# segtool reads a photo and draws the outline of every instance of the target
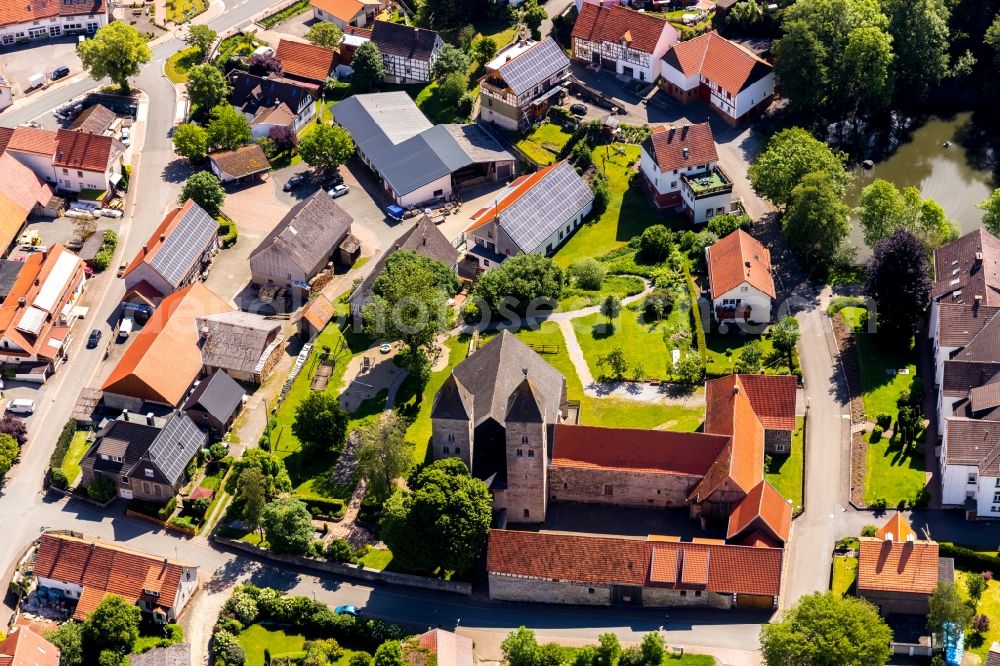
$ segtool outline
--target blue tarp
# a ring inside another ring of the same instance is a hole
[[[945,662],[949,666],[960,666],[963,660],[964,644],[964,631],[958,628],[952,623],[946,623],[943,628],[943,638]]]

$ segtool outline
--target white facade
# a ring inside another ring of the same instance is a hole
[[[16,43],[39,39],[60,37],[69,34],[92,34],[108,23],[107,13],[99,13],[94,15],[85,14],[70,16],[58,16],[0,26],[0,46],[8,46]],[[40,64],[39,69],[51,68],[51,64]]]
[[[384,183],[386,190],[394,199],[399,206],[406,208],[411,208],[435,199],[443,197],[447,198],[453,194],[451,174],[448,174],[411,192],[402,194],[393,192],[388,184]]]
[[[115,173],[115,165],[120,161],[120,157],[112,161],[105,171],[92,171],[75,168],[55,166],[51,155],[45,155],[7,149],[9,153],[22,164],[28,167],[40,178],[50,183],[54,183],[59,189],[76,192],[86,189],[106,190],[111,189],[111,178]]]
[[[738,118],[743,116],[763,101],[773,96],[775,89],[775,77],[772,71],[756,82],[741,91],[736,95],[734,107],[735,111],[734,117]],[[715,94],[712,99],[714,105],[715,103]]]
[[[1000,477],[992,474],[1000,474],[1000,467],[996,470],[984,470],[987,474],[982,474],[978,465],[967,465],[945,464],[948,446],[948,426],[949,420],[945,420],[943,429],[944,435],[941,447],[942,489],[942,505],[947,506],[961,506],[970,498],[976,501],[977,518],[1000,518]]]
[[[592,42],[574,37],[574,57],[604,67],[604,62],[614,61],[613,71],[618,75],[629,76],[633,79],[650,83],[656,81],[661,72],[662,58],[678,38],[678,32],[667,22],[652,53],[648,53],[629,48],[622,44],[607,42]]]
[[[526,253],[548,256],[555,252],[558,248],[572,236],[592,210],[594,201],[590,201],[586,206],[571,215],[548,237],[537,246]],[[471,245],[480,245],[496,253],[499,257],[504,258],[518,254],[510,249],[514,244],[506,233],[501,230],[497,231],[495,222],[490,222],[467,234],[467,242]],[[477,259],[480,268],[487,270],[497,267],[501,263],[476,254],[469,254]],[[495,240],[492,235],[498,236]]]
[[[0,112],[13,104],[13,97],[11,87],[5,83],[2,83],[2,73],[0,73]]]
[[[681,194],[684,206],[694,223],[699,224],[705,223],[714,216],[731,212],[731,188],[709,195],[697,196],[688,185],[682,181]]]
[[[700,171],[710,170],[717,167],[717,161],[713,161],[700,165],[692,165],[666,172],[661,172],[655,159],[643,149],[640,153],[640,170],[654,186],[659,194],[667,194],[679,192],[682,184],[681,175],[692,175]]]
[[[745,320],[755,322],[768,322],[771,318],[772,298],[747,282],[744,282],[716,298],[712,302],[713,318],[718,308],[728,307],[745,308],[749,307],[750,311]],[[737,320],[744,320],[742,316]]]
[[[350,20],[346,21],[322,10],[314,6],[313,11],[315,19],[333,23],[342,30],[346,29],[347,25],[364,28],[366,23],[366,14],[364,8]]]

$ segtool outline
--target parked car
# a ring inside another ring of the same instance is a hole
[[[117,277],[122,277],[125,272],[127,268],[127,264],[121,263],[117,271]]]
[[[587,106],[582,103],[575,103],[571,105],[570,110],[573,115],[580,117],[586,115],[587,111]]]
[[[134,319],[128,315],[121,322],[118,332],[118,337],[123,340],[128,338],[133,331],[134,327]]]
[[[306,179],[306,174],[295,174],[289,178],[283,187],[283,191],[287,192],[304,183]]]
[[[53,81],[63,78],[69,75],[70,71],[67,66],[58,66],[51,72],[50,77]]]
[[[10,400],[6,407],[6,411],[16,414],[29,415],[33,414],[35,405],[34,400],[23,398],[19,398]]]
[[[341,183],[341,184],[336,185],[328,191],[328,195],[332,198],[338,198],[347,194],[350,190],[349,186]]]
[[[99,329],[95,329],[91,331],[88,339],[87,346],[88,349],[92,349],[97,347],[102,337],[102,333]]]
[[[335,607],[335,613],[339,615],[350,615],[356,617],[360,617],[362,613],[360,609],[352,605],[342,605]]]
[[[130,128],[122,128],[120,135],[120,140],[122,144],[126,147],[130,145]]]

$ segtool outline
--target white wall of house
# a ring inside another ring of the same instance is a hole
[[[700,83],[700,77],[697,73],[687,76],[682,72],[665,62],[661,64],[661,76],[670,83],[685,91],[690,91],[696,88]]]
[[[681,195],[686,208],[692,213],[692,221],[697,224],[706,222],[716,215],[730,212],[732,194],[731,190],[720,192],[714,195],[695,198],[689,187],[681,187]]]
[[[8,150],[7,152],[19,162],[30,169],[40,178],[50,183],[57,183],[52,163],[52,154],[44,155],[20,151]]]
[[[410,192],[403,194],[390,192],[394,197],[398,205],[407,208],[411,208],[440,197],[449,197],[453,192],[450,173],[433,181]]]
[[[944,419],[954,415],[954,405],[963,398],[956,396],[946,396],[943,391],[938,391],[938,404],[937,423],[944,423]],[[939,433],[939,437],[943,437],[943,433]]]
[[[581,226],[583,221],[592,209],[593,203],[591,202],[571,216],[566,218],[556,231],[554,232],[529,253],[548,255],[555,251],[564,242]]]
[[[0,46],[8,46],[14,43],[38,39],[62,36],[69,33],[92,33],[108,23],[107,14],[97,14],[91,15],[83,14],[74,16],[60,16],[33,21],[0,26]],[[53,64],[39,64],[38,71],[45,72],[52,68]]]
[[[365,14],[363,10],[349,21],[345,21],[316,7],[313,7],[314,18],[332,23],[336,25],[343,31],[348,24],[357,27],[364,27],[365,19]]]
[[[650,76],[649,81],[653,82],[660,76],[662,68],[662,59],[671,46],[677,42],[679,38],[679,32],[672,26],[668,22],[661,34],[651,58]]]
[[[13,101],[13,97],[11,87],[7,85],[0,85],[0,111],[12,105]]]
[[[58,187],[65,190],[76,192],[87,189],[107,190],[110,186],[110,176],[112,172],[97,172],[61,167],[54,167]]]
[[[738,300],[740,307],[751,306],[749,320],[756,322],[766,322],[771,320],[771,313],[772,301],[769,296],[747,282],[743,282],[739,285],[713,299],[713,318],[715,314],[715,308],[733,304]]]
[[[774,94],[775,86],[775,78],[773,73],[769,73],[764,77],[738,93],[735,100],[735,117],[741,117],[767,98]]]
[[[48,588],[61,590],[66,597],[78,599],[82,591],[82,586],[76,584],[42,576],[38,576],[37,581],[39,586]]]

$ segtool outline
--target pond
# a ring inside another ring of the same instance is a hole
[[[899,187],[918,186],[924,198],[933,198],[942,206],[948,218],[954,221],[962,234],[977,228],[981,222],[983,212],[975,205],[988,198],[994,187],[990,170],[973,168],[965,148],[959,144],[958,138],[971,121],[971,113],[960,113],[950,118],[933,117],[913,132],[909,141],[903,144],[884,161],[876,163],[874,169],[866,170],[859,166],[854,167],[855,182],[846,194],[845,203],[852,208],[859,204],[862,189],[876,178],[888,180]],[[859,250],[859,260],[871,254],[870,250],[864,246],[860,226],[855,219],[850,240]],[[944,148],[944,142],[952,142],[950,147]]]

